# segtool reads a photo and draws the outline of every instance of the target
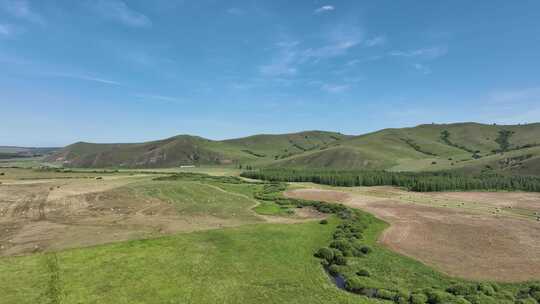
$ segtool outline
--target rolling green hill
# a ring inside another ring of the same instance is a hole
[[[424,171],[455,170],[467,172],[479,172],[488,171],[517,174],[540,174],[540,123],[523,125],[489,125],[474,123],[457,123],[453,124],[427,124],[409,128],[393,129],[386,129],[371,133],[357,136],[349,136],[333,132],[313,131],[276,135],[256,135],[244,138],[216,141],[188,135],[181,135],[162,140],[142,143],[126,144],[94,144],[81,142],[69,146],[47,158],[48,162],[59,162],[69,167],[121,167],[130,168],[171,167],[185,165],[249,165],[255,167],[275,166],[279,167],[351,169],[361,169],[403,171]]]
[[[225,165],[245,163],[252,163],[263,164],[318,148],[349,137],[338,133],[318,131],[308,131],[299,133],[276,135],[259,135],[243,138],[221,141],[214,141],[195,136],[183,135],[172,137],[167,139],[142,143],[118,144],[99,144],[80,142],[68,146],[45,160],[49,162],[58,162],[69,167],[123,167],[127,168],[162,167],[169,167],[185,165]]]
[[[540,174],[540,124],[518,125],[503,126],[472,123],[458,123],[456,124],[441,124],[421,125],[413,128],[387,129],[354,137],[328,145],[326,149],[308,152],[275,162],[272,166],[307,168],[366,169],[380,169],[400,171],[461,170],[472,170],[477,171],[490,170],[529,174]]]

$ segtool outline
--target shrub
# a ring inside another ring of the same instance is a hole
[[[455,304],[471,304],[470,300],[469,302],[467,299],[460,296],[451,301],[450,303]],[[471,302],[473,303],[476,303],[481,304],[479,303],[485,304],[492,303],[490,302],[482,302],[480,299],[480,302]],[[493,304],[495,304],[494,302]]]
[[[323,259],[320,261],[320,262],[323,267],[327,267],[331,265],[327,260]]]
[[[495,289],[490,284],[486,283],[482,283],[478,284],[478,290],[484,294],[484,295],[491,296],[495,295]]]
[[[339,267],[336,265],[330,265],[327,269],[329,273],[333,276],[335,276],[339,274],[340,273],[339,271]]]
[[[394,297],[394,302],[397,304],[409,304],[409,294],[402,292],[398,292],[395,298]]]
[[[334,257],[334,263],[338,265],[347,265],[347,260],[344,256],[340,255]]]
[[[409,302],[412,304],[426,304],[428,300],[428,298],[425,294],[421,293],[414,293],[410,295]]]
[[[519,299],[524,299],[529,297],[530,289],[531,288],[525,287],[527,288],[523,288],[518,291],[516,297]]]
[[[391,300],[393,301],[397,296],[397,294],[393,291],[383,289],[379,289],[377,292],[376,297],[382,299],[387,300]]]
[[[329,262],[330,264],[334,259],[334,251],[329,248],[325,247],[321,248],[315,253],[315,257],[317,257],[325,260]]]
[[[348,250],[349,251],[351,251],[353,247],[352,246],[350,242],[344,239],[337,239],[339,240],[335,240],[330,243],[330,247],[333,248],[337,249],[343,253]]]
[[[370,277],[370,275],[369,271],[365,269],[362,269],[357,272],[355,273],[359,276],[366,277]]]
[[[535,299],[536,301],[540,303],[540,291],[534,291],[532,292],[531,293],[531,297]]]
[[[529,289],[530,292],[539,292],[540,290],[540,284],[534,284],[530,286]]]
[[[449,294],[448,294],[443,291],[430,289],[431,290],[426,290],[426,292],[425,293],[428,299],[427,303],[432,304],[441,304],[446,303],[448,302]]]
[[[363,254],[367,254],[371,253],[372,249],[370,247],[366,246],[362,246],[360,249],[360,250]]]
[[[352,255],[355,257],[359,257],[364,255],[360,250],[355,248],[355,249],[352,250]]]
[[[348,279],[345,284],[345,289],[348,291],[359,294],[362,294],[365,287],[360,280],[359,280],[355,278],[350,278],[352,279]]]
[[[452,294],[455,295],[466,295],[475,294],[476,292],[476,287],[472,285],[466,284],[454,284],[446,289],[447,292]]]
[[[319,222],[319,223],[324,225],[328,224],[328,220],[324,219]]]

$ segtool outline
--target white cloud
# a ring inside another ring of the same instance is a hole
[[[175,103],[178,103],[182,101],[179,98],[175,97],[160,95],[148,94],[135,94],[134,96],[141,99],[150,99],[160,101]]]
[[[96,82],[104,84],[113,85],[121,85],[121,83],[114,81],[98,77],[87,75],[81,74],[59,73],[46,73],[42,75],[53,77],[69,78],[72,79],[88,81]]]
[[[128,7],[125,2],[118,0],[99,0],[92,4],[95,10],[105,17],[114,20],[123,24],[127,26],[134,27],[148,27],[152,26],[152,22],[147,16]]]
[[[245,11],[239,8],[233,7],[228,9],[225,11],[229,14],[234,15],[244,15],[245,13]]]
[[[323,90],[329,93],[341,93],[349,89],[350,87],[349,85],[339,84],[323,84],[321,88]]]
[[[17,18],[22,19],[33,22],[41,23],[42,21],[41,16],[32,10],[27,0],[0,0],[0,8],[9,14]]]
[[[321,7],[316,9],[314,12],[316,14],[318,14],[335,10],[335,7],[331,5],[325,5]]]
[[[376,46],[383,45],[387,42],[387,38],[384,36],[376,36],[376,37],[369,39],[365,41],[364,45],[368,47],[372,47]]]
[[[447,54],[448,51],[446,47],[434,47],[430,48],[425,48],[407,51],[393,51],[389,53],[390,56],[401,57],[417,57],[427,59],[435,59],[443,56]]]
[[[414,65],[413,63],[413,68],[425,75],[431,74],[431,72],[432,72],[430,68],[422,64],[416,63]]]

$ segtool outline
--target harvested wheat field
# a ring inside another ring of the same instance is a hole
[[[233,226],[264,221],[249,210],[254,205],[253,201],[198,183],[176,183],[152,181],[152,177],[147,175],[115,175],[99,177],[85,176],[75,176],[68,178],[43,177],[38,175],[33,179],[27,176],[30,172],[26,171],[24,178],[14,178],[4,177],[0,186],[0,256],[15,255],[93,245],[132,239],[144,238],[177,232],[184,232]]]
[[[390,226],[380,237],[379,242],[392,250],[419,260],[450,275],[477,280],[490,280],[514,282],[538,279],[540,275],[540,222],[530,215],[536,213],[540,204],[540,195],[525,193],[496,193],[480,192],[458,193],[412,193],[389,187],[373,187],[371,188],[342,188],[338,191],[313,188],[292,190],[285,193],[288,197],[342,202],[348,206],[365,210],[388,222]],[[527,211],[516,213],[508,206]]]

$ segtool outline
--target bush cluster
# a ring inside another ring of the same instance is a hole
[[[178,180],[189,181],[214,182],[224,183],[229,184],[239,184],[248,183],[238,177],[234,176],[213,176],[205,174],[188,172],[180,172],[182,173],[177,173],[165,176],[157,177],[152,180],[159,181],[174,181]]]

